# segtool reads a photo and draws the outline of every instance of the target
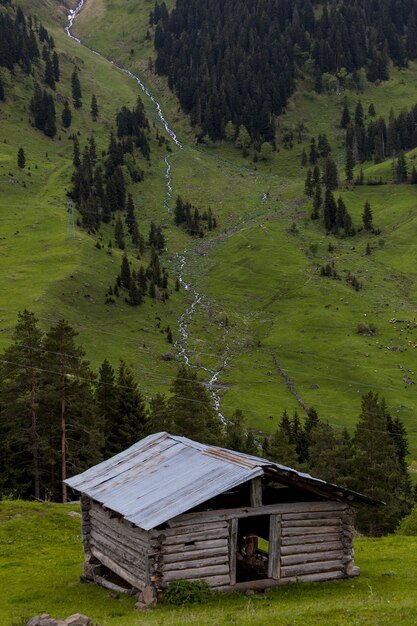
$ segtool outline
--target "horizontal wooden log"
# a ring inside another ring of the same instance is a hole
[[[150,540],[150,534],[142,529],[133,525],[123,518],[112,518],[108,512],[104,511],[102,507],[94,503],[91,509],[91,520],[99,519],[104,523],[109,524],[116,529],[120,529],[124,534],[137,540],[138,542],[141,541],[145,544],[149,544]]]
[[[102,553],[107,555],[113,562],[118,564],[137,578],[144,581],[147,577],[147,571],[139,565],[139,566],[134,563],[128,558],[124,555],[119,552],[107,549],[103,544],[92,539],[90,546],[93,554],[93,550],[98,550]]]
[[[223,556],[228,554],[227,548],[226,544],[219,548],[212,548],[200,549],[188,551],[179,551],[172,554],[168,554],[162,553],[161,558],[163,563],[170,563],[184,561],[192,561],[196,559]]]
[[[92,544],[98,547],[102,546],[103,551],[110,550],[116,554],[120,554],[125,559],[140,568],[146,570],[148,559],[147,557],[139,554],[130,548],[115,542],[102,534],[92,530],[90,540]]]
[[[101,552],[98,548],[92,547],[92,553],[101,563],[107,567],[121,578],[129,583],[134,587],[138,589],[143,589],[146,585],[146,583],[133,575],[128,571],[115,562],[107,555]]]
[[[172,545],[177,544],[185,544],[193,543],[197,541],[203,541],[212,539],[216,539],[227,538],[229,533],[227,526],[225,525],[224,527],[209,531],[205,530],[198,532],[189,533],[185,533],[178,535],[173,535],[166,538],[163,543],[164,546]]]
[[[281,567],[281,577],[283,578],[291,576],[297,577],[312,573],[321,573],[328,572],[334,570],[342,571],[343,566],[340,560],[336,559],[337,560],[315,562],[313,563],[301,564]]]
[[[169,571],[178,571],[184,569],[190,569],[199,568],[213,565],[222,565],[228,563],[229,560],[227,555],[223,555],[216,557],[210,557],[202,559],[198,559],[191,561],[187,561],[181,562],[179,561],[171,563],[163,564],[161,571],[165,573]]]
[[[149,548],[140,543],[130,539],[121,533],[115,532],[113,528],[109,526],[103,524],[97,521],[94,526],[91,532],[95,531],[97,533],[105,537],[116,544],[123,546],[130,550],[134,551],[138,556],[138,557],[143,559],[147,558],[149,552]]]
[[[333,580],[347,578],[344,572],[340,570],[335,570],[333,571],[316,573],[303,575],[299,576],[289,577],[282,580],[283,583],[304,582],[323,582]]]
[[[183,534],[186,534],[196,532],[211,531],[215,531],[228,528],[227,521],[221,520],[219,521],[215,520],[199,524],[192,524],[171,528],[167,528],[159,532],[163,534],[167,537],[176,536]]]
[[[304,527],[299,527],[291,528],[293,527],[288,527],[282,530],[282,534],[283,538],[285,537],[298,536],[310,535],[321,534],[333,534],[342,532],[339,526],[323,526],[318,527],[314,526],[302,526]]]
[[[342,526],[340,518],[334,517],[330,518],[315,518],[307,520],[292,520],[282,521],[282,528],[284,529],[288,528],[311,527],[318,527],[322,526],[325,527],[334,526],[338,528]]]
[[[327,533],[329,534],[291,536],[283,537],[282,540],[282,546],[294,545],[297,544],[299,545],[311,543],[321,543],[338,541],[342,538],[340,533]]]
[[[177,544],[170,546],[165,546],[163,550],[165,554],[171,554],[180,552],[182,550],[186,551],[199,550],[209,548],[223,548],[227,551],[228,547],[228,543],[227,539],[218,539],[220,540],[201,541],[197,541],[192,545]]]
[[[345,511],[339,508],[333,516],[333,511],[321,511],[307,512],[283,513],[282,516],[282,521],[300,520],[315,520],[324,519],[332,517],[336,517],[341,518],[345,515]]]
[[[224,575],[228,575],[229,571],[229,564],[222,564],[224,565],[207,566],[199,568],[186,569],[180,570],[171,571],[164,573],[164,580],[168,582],[174,580],[202,579],[203,578],[207,579],[211,576]]]
[[[286,503],[275,504],[252,508],[248,507],[229,509],[222,509],[215,511],[206,511],[184,514],[170,520],[170,527],[174,527],[186,525],[191,523],[196,524],[211,520],[228,520],[236,517],[241,518],[278,513],[282,514],[300,512],[314,512],[343,511],[347,508],[345,503],[330,501],[316,501],[312,502]]]
[[[99,585],[103,587],[112,591],[129,595],[133,595],[137,592],[130,588],[126,588],[111,582],[104,578],[98,575],[94,576],[94,582]]]
[[[281,556],[303,554],[308,553],[321,552],[324,550],[339,550],[343,552],[343,545],[341,541],[336,541],[332,542],[318,543],[295,545],[281,546]]]
[[[324,552],[314,552],[295,555],[281,556],[281,566],[293,565],[316,562],[337,560],[344,565],[344,553],[341,551],[335,551],[332,550]]]
[[[95,527],[116,537],[125,542],[133,543],[139,551],[141,548],[145,553],[150,547],[150,543],[149,538],[145,538],[141,535],[136,534],[132,529],[127,529],[116,520],[112,520],[103,516],[96,516],[94,513],[91,523],[92,527]]]

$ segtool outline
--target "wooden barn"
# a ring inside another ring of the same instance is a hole
[[[85,553],[84,578],[106,585],[112,580],[136,590],[151,586],[157,591],[164,589],[171,580],[205,580],[210,587],[225,590],[272,587],[294,581],[321,581],[358,575],[353,556],[353,505],[376,503],[363,495],[267,460],[201,443],[163,432],[146,437],[125,451],[66,481],[67,485],[81,494],[82,532]]]

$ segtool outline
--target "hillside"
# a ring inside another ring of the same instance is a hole
[[[310,136],[326,132],[342,173],[344,163],[343,132],[339,126],[344,98],[334,92],[316,94],[311,81],[305,77],[277,123],[278,153],[272,153],[269,161],[253,163],[251,155],[245,160],[231,144],[222,143],[194,146],[187,141],[184,149],[171,158],[174,192],[201,204],[202,198],[224,216],[225,234],[189,257],[187,269],[190,280],[205,297],[205,307],[196,310],[192,326],[195,365],[220,364],[227,357],[227,365],[221,373],[222,410],[227,414],[240,405],[252,425],[265,430],[272,429],[281,410],[301,408],[279,372],[287,374],[304,403],[315,406],[321,415],[335,425],[352,425],[357,418],[360,395],[371,387],[384,395],[391,409],[407,423],[413,455],[417,444],[413,393],[415,274],[412,262],[415,215],[415,187],[408,185],[362,186],[340,191],[358,228],[364,203],[369,199],[380,234],[376,236],[361,232],[351,240],[328,236],[321,225],[310,220],[311,202],[302,194],[307,167],[299,167],[303,148],[308,152]],[[148,56],[155,55],[145,30],[147,5],[135,10],[133,4],[90,1],[76,23],[76,31],[91,45],[144,72],[155,90],[160,90],[171,122],[181,130],[181,138],[192,137],[187,122],[161,79],[148,70]],[[366,84],[361,92],[345,88],[344,92],[352,112],[359,97],[366,112],[372,102],[378,114],[388,117],[391,106],[396,113],[415,104],[414,82],[417,70],[414,62],[404,69],[390,68],[390,80]],[[365,285],[359,293],[344,282],[320,278],[320,266],[333,260],[341,277],[353,272]],[[226,341],[207,326],[207,311],[218,311],[229,319]],[[377,336],[368,337],[357,334],[357,326],[365,321],[377,326]],[[374,177],[380,168],[390,171],[390,162],[375,166],[368,162],[363,165],[365,178]],[[282,138],[301,127],[301,144],[294,140],[293,149],[286,149]],[[98,28],[90,29],[92,15]],[[364,254],[369,243],[373,254]]]
[[[80,519],[69,514],[78,512],[75,504],[64,505],[15,502],[1,502],[0,507],[0,623],[5,626],[22,626],[30,617],[45,612],[61,618],[76,612],[85,613],[103,626],[124,626],[160,624],[188,624],[205,625],[290,623],[296,626],[303,624],[325,624],[331,626],[346,624],[396,624],[413,625],[417,619],[415,581],[417,570],[415,537],[392,536],[382,539],[356,539],[355,560],[361,568],[361,575],[356,579],[336,582],[292,585],[262,594],[246,597],[240,594],[216,595],[209,601],[200,605],[179,606],[159,605],[156,609],[137,614],[134,609],[134,599],[127,597],[111,598],[109,592],[96,586],[79,582],[83,557],[79,532]]]
[[[136,71],[160,101],[169,126],[176,131],[183,147],[159,145],[155,132],[164,133],[153,104],[129,76],[64,35],[65,14],[57,2],[40,3],[41,18],[53,35],[68,77],[74,58],[81,67],[87,103],[94,92],[102,109],[94,132],[99,146],[104,146],[118,106],[132,106],[140,92],[151,124],[151,163],[134,197],[146,233],[151,218],[166,226],[168,253],[166,260],[173,277],[182,266],[180,277],[187,288],[173,293],[164,304],[148,302],[136,309],[119,300],[116,305],[104,305],[104,295],[120,264],[121,253],[107,254],[108,227],[94,237],[77,228],[75,238],[68,238],[66,195],[72,170],[70,144],[63,138],[51,141],[21,122],[27,100],[20,94],[26,83],[22,79],[11,100],[2,105],[1,135],[5,140],[1,176],[4,228],[2,276],[13,296],[3,292],[0,302],[2,313],[2,347],[6,346],[18,311],[27,305],[47,321],[63,315],[78,329],[92,363],[97,366],[106,356],[116,364],[121,356],[133,365],[145,394],[167,390],[178,363],[163,361],[159,355],[170,350],[163,330],[169,323],[180,355],[185,353],[206,381],[218,382],[222,414],[229,416],[240,407],[255,430],[272,431],[284,409],[303,411],[302,406],[315,406],[321,417],[337,427],[352,427],[358,416],[361,395],[371,389],[384,395],[393,414],[401,417],[407,426],[413,459],[417,453],[414,358],[416,296],[414,259],[416,218],[415,186],[391,184],[391,163],[363,163],[364,179],[385,176],[388,185],[343,187],[340,191],[358,230],[365,200],[371,203],[377,235],[362,230],[349,239],[327,234],[321,222],[310,219],[312,201],[303,194],[307,168],[300,165],[303,148],[308,152],[311,137],[326,132],[343,179],[344,134],[339,125],[345,95],[352,113],[359,97],[366,112],[372,102],[378,114],[388,118],[391,106],[396,113],[416,103],[415,86],[417,64],[410,62],[408,68],[391,67],[388,81],[364,84],[361,93],[347,86],[341,95],[333,90],[316,94],[311,75],[300,78],[283,115],[276,119],[277,151],[254,163],[252,147],[246,157],[228,141],[197,143],[188,120],[163,76],[156,76],[150,68],[155,61],[149,18],[154,2],[87,0],[73,30],[88,46]],[[211,207],[218,220],[218,228],[201,240],[174,226],[172,217],[177,194],[204,211]],[[18,170],[15,157],[20,143],[25,144],[32,176]],[[87,138],[93,126],[84,110],[75,121],[82,137]],[[321,277],[319,268],[334,261],[340,281]],[[172,177],[172,195],[167,197],[165,157],[168,153]],[[357,334],[358,324],[373,324],[378,332],[371,336]],[[358,293],[346,281],[350,271],[364,286]],[[29,235],[34,229],[38,237],[30,236],[31,264],[27,263]],[[25,189],[10,181],[18,179],[31,182]],[[94,247],[99,237],[105,245],[101,251]],[[31,2],[19,3],[30,11]],[[293,136],[292,148],[285,137]],[[414,150],[407,157],[413,164]]]

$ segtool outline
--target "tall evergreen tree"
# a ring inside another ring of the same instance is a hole
[[[375,499],[385,502],[387,506],[375,507],[367,507],[357,513],[356,522],[358,529],[367,534],[373,536],[385,534],[394,530],[404,512],[403,504],[404,498],[404,474],[398,455],[398,451],[389,430],[385,405],[381,402],[376,394],[370,392],[362,398],[361,412],[353,440],[355,453],[354,468],[355,489]]]
[[[221,445],[223,440],[223,429],[221,420],[214,410],[212,400],[207,390],[202,383],[198,380],[197,375],[191,368],[181,365],[171,387],[172,396],[168,400],[169,409],[171,413],[175,434],[185,436],[206,443]]]
[[[65,128],[69,128],[71,124],[72,118],[71,109],[70,111],[68,100],[65,100],[61,118],[62,122],[62,126]]]
[[[369,201],[366,201],[364,206],[364,210],[362,215],[362,219],[365,230],[370,231],[374,230],[373,229],[373,217],[371,207]]]
[[[90,110],[90,113],[93,121],[96,121],[98,117],[99,113],[99,111],[97,101],[95,94],[92,95]]]
[[[0,431],[2,439],[4,459],[2,461],[3,488],[21,497],[33,496],[37,499],[45,496],[42,479],[42,461],[43,453],[48,445],[42,413],[39,407],[41,384],[43,345],[43,337],[38,325],[38,321],[33,313],[25,310],[18,315],[18,321],[12,336],[12,344],[2,355],[0,391],[1,398],[0,413]]]
[[[19,168],[24,169],[26,162],[26,160],[24,150],[21,146],[18,151],[17,158],[17,163]]]
[[[72,96],[75,109],[81,108],[82,104],[82,99],[81,101],[82,95],[80,81],[78,76],[78,72],[76,67],[74,67],[71,77]]]

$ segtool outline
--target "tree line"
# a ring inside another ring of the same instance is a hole
[[[314,77],[316,91],[321,92],[327,75],[334,75],[341,84],[348,76],[352,83],[358,85],[363,71],[369,81],[386,80],[389,76],[390,61],[401,68],[417,57],[417,0],[380,0],[353,3],[349,0],[329,0],[321,4],[315,0],[204,0],[178,0],[174,9],[169,13],[164,3],[156,4],[148,22],[154,30],[154,43],[157,54],[155,69],[156,73],[167,75],[170,88],[175,91],[184,111],[189,114],[193,125],[199,128],[200,138],[207,134],[212,140],[225,139],[227,123],[231,122],[236,129],[244,127],[254,141],[274,141],[274,117],[283,112],[301,74]]]
[[[184,200],[178,195],[176,202],[174,213],[174,223],[178,226],[183,227],[186,232],[192,236],[198,235],[201,239],[207,231],[211,231],[217,227],[217,219],[214,215],[210,206],[207,211],[194,206],[189,202]]]
[[[357,515],[357,527],[369,535],[380,535],[393,531],[401,518],[409,512],[414,499],[406,461],[408,450],[406,431],[400,418],[392,416],[384,400],[371,391],[362,397],[360,415],[352,436],[346,429],[338,430],[321,419],[312,407],[304,419],[295,412],[291,418],[285,411],[274,434],[262,436],[247,427],[242,410],[237,410],[224,424],[215,409],[210,395],[194,369],[180,364],[168,396],[158,393],[151,398],[145,398],[132,369],[122,360],[116,369],[105,359],[97,372],[93,371],[82,348],[76,343],[77,332],[64,320],[60,320],[43,333],[35,315],[26,309],[18,317],[11,344],[0,357],[0,496],[61,500],[66,501],[68,493],[61,479],[80,472],[103,459],[122,451],[150,433],[164,431],[266,458],[368,495],[386,503],[385,507],[362,508]]]

